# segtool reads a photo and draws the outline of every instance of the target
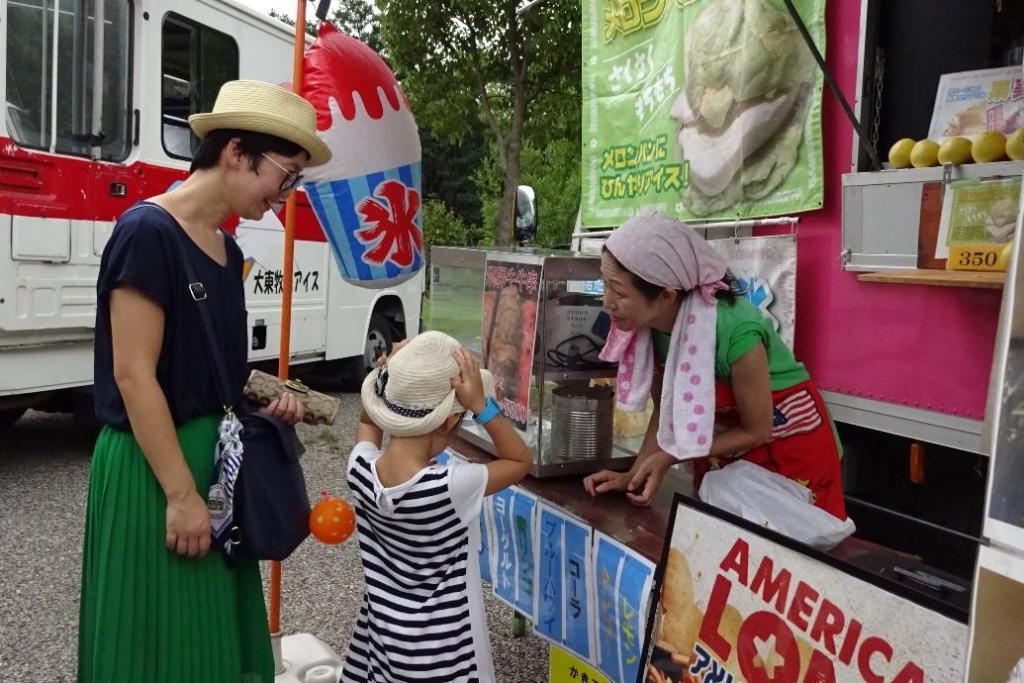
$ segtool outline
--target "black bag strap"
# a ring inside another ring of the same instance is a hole
[[[155,203],[143,202],[125,212],[122,216],[137,209],[151,207],[171,218],[175,224],[177,238],[176,242],[186,276],[189,295],[198,305],[209,365],[213,372],[219,399],[226,412],[235,408],[231,386],[216,342],[211,315],[207,303],[207,293],[204,285],[197,277],[191,260],[188,255],[185,240],[191,239],[177,220],[167,210]]]

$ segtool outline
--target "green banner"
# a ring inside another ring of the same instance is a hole
[[[820,209],[823,197],[822,143],[820,121],[822,75],[782,0],[588,0],[583,8],[583,108],[582,221],[586,227],[613,226],[645,209],[660,209],[683,219],[748,218]],[[793,0],[796,7],[823,54],[825,39],[824,0]]]

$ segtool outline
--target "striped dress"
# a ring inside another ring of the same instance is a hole
[[[374,466],[381,453],[372,443],[357,443],[348,462],[348,482],[355,498],[359,543],[366,585],[361,610],[346,653],[342,683],[389,682],[493,682],[494,676],[479,573],[480,527],[478,519],[488,475],[485,466],[452,461],[447,465],[429,465],[404,484],[388,488],[381,485]]]

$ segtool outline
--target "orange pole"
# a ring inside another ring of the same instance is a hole
[[[285,214],[285,241],[284,245],[280,345],[278,371],[279,378],[288,379],[289,373],[291,318],[292,307],[296,200],[294,191],[286,201]],[[292,84],[293,92],[301,94],[303,71],[303,62],[305,42],[306,0],[297,0]],[[270,564],[270,582],[268,614],[269,630],[271,634],[278,634],[280,629],[281,563],[273,560]]]

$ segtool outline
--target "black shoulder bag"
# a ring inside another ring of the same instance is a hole
[[[178,244],[188,283],[189,294],[198,306],[211,367],[217,386],[217,392],[225,411],[215,455],[216,464],[208,497],[214,544],[222,549],[229,563],[233,565],[237,552],[261,560],[285,560],[309,535],[310,505],[299,457],[303,450],[293,426],[276,419],[243,408],[236,411],[230,384],[215,337],[204,285],[196,276],[183,241],[189,238],[180,227]]]

